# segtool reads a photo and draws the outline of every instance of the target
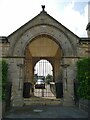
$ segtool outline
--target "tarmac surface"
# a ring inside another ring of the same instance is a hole
[[[36,119],[41,118],[88,118],[88,112],[83,111],[76,107],[67,107],[55,105],[45,105],[47,106],[43,105],[44,106],[40,105],[35,106],[31,105],[32,106],[17,107],[15,107],[11,109],[5,114],[4,118],[7,118],[9,120],[12,118],[16,119],[16,120],[20,118],[20,119],[24,119],[24,120],[28,118],[30,119],[34,118],[38,118]]]

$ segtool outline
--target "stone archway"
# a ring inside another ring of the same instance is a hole
[[[60,59],[62,58],[61,62],[63,63],[61,64],[69,64],[69,67],[67,69],[67,90],[65,89],[66,79],[66,69],[62,68],[63,74],[63,88],[64,98],[63,103],[66,103],[63,105],[73,105],[73,96],[74,92],[73,88],[73,84],[75,77],[75,63],[76,59],[74,59],[77,54],[77,49],[76,47],[77,41],[72,41],[72,39],[68,38],[68,36],[63,32],[59,29],[53,26],[49,25],[39,25],[35,26],[34,26],[21,35],[16,41],[12,42],[12,45],[10,49],[10,55],[14,57],[13,67],[15,72],[13,76],[15,76],[15,78],[13,78],[12,97],[13,95],[12,100],[13,106],[17,106],[21,105],[19,103],[22,103],[21,106],[23,105],[23,99],[22,95],[23,83],[24,77],[25,77],[23,73],[24,71],[23,67],[18,67],[17,65],[20,64],[18,65],[22,64],[24,67],[24,61],[26,56],[25,55],[25,51],[29,49],[26,49],[26,48],[32,40],[37,39],[38,36],[43,36],[43,35],[48,37],[48,38],[53,40],[56,45],[58,45],[60,49],[61,47],[62,53],[62,57]],[[19,81],[18,81],[20,76],[19,75],[19,68],[21,69],[21,76],[22,80],[20,80],[21,82],[21,89],[19,92],[17,88],[18,88]],[[39,59],[39,57],[47,57],[42,55],[37,58]],[[57,63],[56,65],[56,69],[58,65],[59,69],[60,67]],[[60,73],[59,72],[56,72],[56,74],[58,73],[60,76]],[[32,60],[31,58],[33,57],[30,57],[31,61]],[[54,50],[52,53],[54,54]],[[60,62],[60,60],[57,61]],[[32,46],[31,48],[33,49]],[[28,54],[27,51],[26,53]],[[37,53],[32,53],[35,54]],[[33,51],[32,49],[31,51]],[[58,54],[57,55],[58,57]],[[17,102],[18,101],[18,104]]]
[[[77,56],[77,51],[76,47],[77,41],[73,41],[76,43],[72,43],[74,42],[69,38],[68,37],[68,36],[59,29],[52,26],[46,25],[38,25],[40,26],[35,26],[32,28],[28,30],[24,33],[23,34],[22,36],[15,41],[13,43],[10,49],[11,49],[10,53],[8,53],[12,56],[24,56],[25,49],[27,45],[31,40],[35,38],[39,35],[45,34],[44,35],[50,36],[54,39],[56,40],[56,41],[61,47],[63,51],[63,56],[66,57],[70,57]]]
[[[25,53],[25,59],[24,64],[25,68],[24,71],[25,75],[24,73],[25,77],[24,82],[28,83],[33,85],[33,89],[34,87],[34,67],[37,62],[42,59],[46,59],[47,60],[51,63],[53,67],[54,79],[55,82],[62,82],[61,79],[61,73],[60,69],[61,71],[60,65],[62,57],[62,50],[58,44],[57,44],[53,38],[47,35],[42,34],[44,35],[40,35],[35,38],[26,46]],[[33,95],[33,91],[32,93],[29,94]]]

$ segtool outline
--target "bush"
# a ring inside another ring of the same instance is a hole
[[[77,93],[78,93],[79,98],[81,98],[90,100],[90,58],[84,58],[80,60],[77,62],[77,78],[79,82],[79,85]]]

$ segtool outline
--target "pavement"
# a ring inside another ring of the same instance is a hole
[[[17,120],[18,119],[24,119],[24,120],[28,118],[30,119],[35,118],[39,119],[40,118],[88,118],[88,113],[84,111],[79,109],[80,108],[74,107],[65,107],[61,105],[35,105],[37,106],[33,105],[29,105],[31,106],[16,107],[11,108],[5,115],[4,118],[8,119],[9,120],[13,118]]]

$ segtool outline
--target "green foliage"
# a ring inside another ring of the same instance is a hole
[[[46,83],[48,84],[53,81],[53,76],[49,74],[46,76]]]
[[[78,93],[78,94],[80,98],[89,99],[90,101],[90,58],[84,58],[80,60],[77,62],[77,78],[79,82]]]
[[[0,59],[0,102],[2,99],[2,61]]]
[[[7,79],[8,65],[5,60],[1,60],[3,61],[1,62],[0,63],[2,63],[2,99],[5,100],[6,93],[6,89]]]

